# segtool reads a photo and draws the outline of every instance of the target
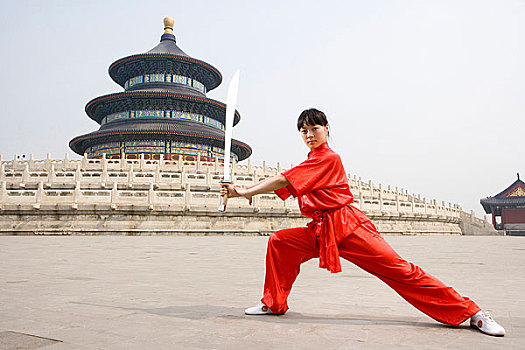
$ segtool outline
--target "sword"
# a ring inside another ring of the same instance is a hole
[[[224,166],[224,173],[223,180],[219,181],[222,183],[231,184],[232,183],[230,175],[230,159],[232,135],[233,124],[238,92],[239,78],[240,71],[238,69],[233,76],[228,87],[226,111],[225,126]],[[228,198],[227,194],[222,196],[219,212],[224,212],[226,209]]]

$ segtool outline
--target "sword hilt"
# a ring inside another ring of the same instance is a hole
[[[221,202],[220,206],[218,210],[220,212],[225,212],[226,210],[228,199],[228,193],[225,194],[221,196]],[[223,184],[230,184],[233,183],[229,180],[221,180],[220,183]]]

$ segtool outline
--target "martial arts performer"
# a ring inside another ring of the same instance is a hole
[[[505,336],[505,330],[486,312],[482,311],[475,302],[457,292],[417,266],[401,258],[389,245],[377,231],[375,226],[365,214],[352,205],[353,197],[350,191],[346,174],[339,156],[327,144],[329,129],[327,118],[323,112],[310,108],[301,113],[297,122],[297,127],[305,144],[310,150],[308,157],[303,163],[278,175],[248,187],[229,184],[223,184],[221,191],[229,197],[245,197],[251,202],[253,196],[274,191],[283,201],[290,196],[297,197],[301,213],[313,220],[303,227],[280,230],[270,236],[267,249],[265,282],[263,296],[258,305],[244,310],[249,315],[284,314],[288,309],[287,298],[300,269],[300,264],[314,258],[319,258],[319,267],[327,269],[333,273],[341,272],[339,256],[346,259],[382,280],[413,306],[438,321],[452,325],[459,325],[470,317],[470,326],[493,336]]]

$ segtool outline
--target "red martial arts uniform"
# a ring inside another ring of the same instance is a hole
[[[288,310],[287,299],[293,284],[300,270],[300,264],[314,258],[319,257],[319,266],[334,273],[341,272],[339,256],[344,258],[379,278],[420,311],[441,322],[453,325],[458,325],[481,309],[471,300],[458,294],[453,288],[447,286],[434,277],[426,273],[419,267],[402,259],[386,242],[366,215],[352,205],[353,197],[350,191],[346,174],[339,156],[329,148],[327,142],[308,153],[308,159],[299,165],[282,173],[291,184],[274,192],[284,200],[291,195],[297,197],[301,213],[313,220],[305,227],[287,229],[278,231],[271,235],[268,242],[264,291],[262,302],[270,308],[274,314],[282,314]]]

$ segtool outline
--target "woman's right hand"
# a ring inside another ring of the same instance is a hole
[[[248,199],[250,206],[252,203],[252,196],[250,196],[246,194],[247,190],[246,186],[243,186],[225,183],[221,183],[221,195],[226,195],[230,198],[240,197],[244,197]]]

